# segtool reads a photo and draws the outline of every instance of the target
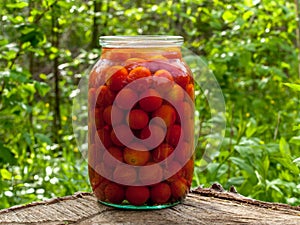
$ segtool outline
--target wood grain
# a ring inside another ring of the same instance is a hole
[[[113,208],[99,204],[91,193],[77,193],[73,195],[41,202],[33,203],[23,206],[17,206],[6,209],[0,211],[0,224],[45,224],[49,225],[68,224],[166,224],[262,224],[287,224],[300,225],[300,207],[295,207],[283,204],[271,203],[259,201],[247,198],[237,193],[233,190],[227,192],[215,185],[210,188],[198,188],[191,191],[184,202],[171,208],[159,210],[142,211],[122,210]]]

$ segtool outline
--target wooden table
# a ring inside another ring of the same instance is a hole
[[[269,203],[246,198],[236,193],[234,189],[228,192],[217,186],[212,186],[212,188],[199,188],[191,191],[184,202],[171,208],[159,210],[137,211],[115,209],[98,203],[92,193],[77,193],[73,195],[30,204],[23,206],[16,206],[6,209],[0,210],[0,224],[45,224],[49,225],[66,224],[165,224],[198,224],[196,225],[206,224],[287,224],[300,225],[300,206],[294,207],[285,204]]]

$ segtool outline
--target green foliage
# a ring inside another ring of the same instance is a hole
[[[226,188],[234,185],[241,194],[266,201],[277,201],[296,205],[300,203],[300,145],[299,76],[297,55],[299,50],[295,45],[297,38],[296,33],[297,25],[294,1],[273,0],[257,1],[252,0],[238,1],[201,0],[135,1],[77,1],[47,0],[28,1],[16,0],[0,0],[1,7],[0,28],[0,197],[0,208],[70,194],[79,191],[90,191],[87,176],[87,167],[78,150],[73,133],[71,109],[76,87],[80,79],[96,60],[100,52],[97,41],[100,35],[172,34],[185,36],[185,46],[201,56],[215,75],[222,89],[226,103],[226,113],[227,125],[225,138],[217,156],[203,172],[196,166],[193,186],[200,185],[208,186],[214,182],[219,182]],[[205,98],[200,95],[196,105],[200,116],[201,135],[197,153],[205,150],[207,125],[209,119],[208,106],[204,104]],[[201,163],[197,157],[196,165]]]
[[[300,91],[300,85],[291,83],[282,83],[285,85],[296,91]]]

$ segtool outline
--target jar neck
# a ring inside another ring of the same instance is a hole
[[[120,48],[102,48],[101,59],[106,59],[112,61],[125,61],[128,59],[133,58],[137,58],[145,60],[181,60],[182,56],[180,47],[169,47],[163,46],[165,47],[150,47],[138,48],[134,47]]]
[[[101,36],[99,40],[100,41],[100,45],[104,48],[164,48],[177,47],[181,47],[183,43],[183,37],[179,36],[174,36],[154,35],[139,35],[135,36]]]

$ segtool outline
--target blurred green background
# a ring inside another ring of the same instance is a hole
[[[296,205],[300,203],[300,76],[299,55],[300,41],[298,11],[299,1],[283,0],[238,0],[234,1],[204,0],[170,0],[162,1],[144,0],[102,1],[76,0],[32,0],[16,1],[0,0],[1,9],[0,26],[0,187],[0,208],[71,194],[77,191],[90,191],[87,173],[87,163],[82,159],[75,140],[72,128],[72,101],[76,94],[76,88],[80,79],[97,60],[101,51],[98,44],[98,38],[102,35],[123,35],[154,34],[183,35],[186,47],[202,57],[216,77],[222,89],[226,103],[226,133],[219,154],[204,172],[196,166],[193,186],[209,187],[213,182],[219,182],[227,189],[233,184],[242,195],[262,200],[280,202]],[[197,108],[200,115],[201,134],[197,151],[205,149],[207,132],[206,124],[209,117],[207,105],[198,103]]]

